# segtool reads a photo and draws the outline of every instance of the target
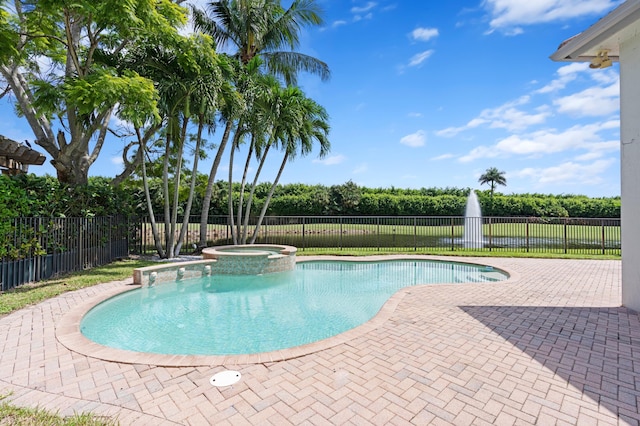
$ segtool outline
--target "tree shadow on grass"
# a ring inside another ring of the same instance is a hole
[[[640,319],[637,312],[621,307],[540,307],[518,306],[460,306],[462,310],[483,324],[593,400],[617,415],[620,420],[633,424],[640,423]]]

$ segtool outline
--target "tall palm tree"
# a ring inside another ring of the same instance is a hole
[[[499,171],[496,167],[491,167],[486,170],[484,174],[482,174],[478,180],[480,184],[490,184],[490,195],[492,199],[496,186],[499,185],[506,186],[507,182],[504,171]]]
[[[253,77],[262,69],[275,76],[280,77],[288,84],[296,84],[298,72],[305,71],[320,76],[322,80],[327,80],[330,75],[328,66],[320,60],[296,51],[299,46],[299,33],[303,27],[322,24],[321,11],[315,0],[294,0],[288,8],[283,8],[280,0],[213,0],[208,3],[206,12],[193,7],[192,10],[195,29],[213,37],[219,48],[231,47],[236,49],[232,56],[246,69],[246,74]],[[245,104],[243,111],[233,117],[233,122],[227,121],[225,135],[229,136],[233,123],[235,133],[231,147],[229,178],[229,214],[233,227],[232,184],[232,173],[231,164],[234,152],[246,133],[252,142],[251,148],[256,149],[255,144],[263,140],[263,131],[255,128],[263,128],[264,122],[252,123],[253,118],[261,121],[263,117],[256,115],[251,105],[255,95],[247,92],[256,86],[239,84],[236,87]],[[209,184],[204,196],[200,227],[200,246],[205,247],[208,209],[217,167],[215,161],[209,177]],[[239,226],[243,203],[241,202],[237,213]],[[225,145],[221,144],[218,155]],[[238,239],[234,233],[234,243]]]
[[[261,211],[250,243],[254,244],[258,234],[269,204],[287,162],[294,158],[299,153],[304,156],[312,151],[314,141],[318,142],[320,150],[319,156],[323,157],[328,154],[330,147],[328,136],[329,128],[327,111],[310,98],[305,97],[303,92],[299,88],[287,87],[280,96],[283,98],[281,116],[279,121],[283,126],[275,133],[281,142],[284,154],[280,167],[267,195]]]
[[[214,52],[211,38],[198,35],[176,39],[174,46],[146,46],[138,51],[130,53],[128,60],[135,64],[141,74],[151,78],[155,81],[158,97],[158,105],[166,126],[163,132],[162,190],[164,201],[164,233],[165,251],[158,250],[160,256],[171,258],[179,255],[186,233],[189,215],[195,190],[195,181],[203,140],[202,135],[205,128],[211,126],[215,111],[217,110],[223,93],[229,90],[227,81],[224,76],[227,65],[225,60]],[[179,236],[176,238],[180,186],[182,178],[184,150],[188,140],[187,129],[192,122],[197,125],[191,182]],[[145,147],[139,132],[140,147],[143,151],[143,180],[150,216],[154,216],[150,201],[144,158]],[[174,172],[171,193],[169,179],[170,165]],[[152,222],[155,241],[159,236]],[[156,247],[160,246],[156,240]]]
[[[230,44],[236,48],[234,55],[243,64],[249,63],[254,57],[260,55],[268,72],[284,79],[287,85],[295,85],[298,72],[305,71],[319,76],[325,81],[331,76],[327,64],[316,58],[294,51],[300,46],[299,33],[304,26],[322,25],[321,10],[315,0],[294,0],[287,10],[283,8],[280,0],[215,0],[208,3],[207,10],[210,16],[196,8],[192,8],[194,24],[196,29],[212,36],[220,49]]]

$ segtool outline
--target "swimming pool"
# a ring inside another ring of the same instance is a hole
[[[464,263],[421,260],[391,260],[374,262],[326,261],[299,262],[294,271],[253,276],[215,275],[131,290],[111,298],[95,306],[81,319],[80,328],[83,335],[93,341],[109,347],[138,352],[173,355],[225,355],[248,354],[275,351],[325,339],[356,327],[372,318],[395,292],[404,287],[422,284],[485,282],[501,281],[509,277],[504,272],[488,267]]]

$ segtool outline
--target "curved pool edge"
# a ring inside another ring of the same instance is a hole
[[[57,340],[69,350],[89,357],[112,362],[170,367],[193,367],[223,365],[241,365],[277,362],[297,358],[334,347],[360,337],[376,329],[388,321],[404,297],[410,294],[412,289],[423,287],[433,286],[433,284],[413,285],[402,288],[392,295],[371,319],[356,327],[331,337],[307,344],[275,351],[254,354],[232,355],[170,355],[130,351],[103,346],[85,337],[80,330],[81,320],[90,309],[107,299],[116,295],[139,288],[132,280],[118,281],[122,286],[108,289],[99,294],[70,309],[56,324],[55,333]],[[488,262],[479,262],[475,257],[474,261],[454,260],[445,256],[403,255],[377,255],[373,256],[306,256],[297,258],[297,262],[325,260],[342,261],[426,260],[493,266],[509,276],[506,280],[493,283],[444,283],[436,285],[500,285],[509,284],[519,281],[520,275],[502,267],[497,267]]]

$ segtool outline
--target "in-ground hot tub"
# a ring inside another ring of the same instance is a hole
[[[231,245],[205,248],[202,252],[203,259],[215,259],[215,273],[226,274],[245,275],[253,275],[277,272],[291,271],[295,268],[297,247],[282,245],[254,244],[252,245]]]

